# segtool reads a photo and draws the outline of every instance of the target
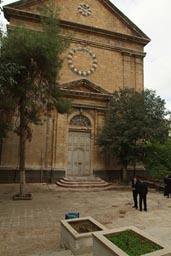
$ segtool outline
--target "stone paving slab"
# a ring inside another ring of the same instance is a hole
[[[54,252],[50,252],[47,254],[48,253],[42,254],[34,254],[31,256],[41,256],[39,255],[44,256],[48,256],[46,255],[51,256],[73,256],[72,252],[69,250],[61,250],[63,251]]]
[[[119,189],[107,191],[83,191],[85,192],[58,191],[58,189],[50,189],[47,184],[28,184],[27,187],[28,192],[32,192],[33,196],[33,200],[29,200],[16,201],[12,200],[12,196],[19,191],[19,184],[4,185],[0,184],[0,255],[5,256],[63,256],[59,254],[60,246],[60,220],[64,218],[66,213],[71,212],[79,212],[81,217],[91,216],[108,228],[115,228],[127,226],[134,226],[155,237],[167,245],[171,245],[171,227],[170,223],[171,215],[171,198],[165,198],[162,193],[154,190],[150,190],[148,196],[148,212],[135,210],[132,206],[132,191]]]

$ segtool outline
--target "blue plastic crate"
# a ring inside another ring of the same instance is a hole
[[[79,213],[68,213],[66,214],[65,215],[65,219],[79,218]]]

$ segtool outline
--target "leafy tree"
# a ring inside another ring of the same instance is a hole
[[[62,31],[59,27],[58,15],[58,10],[54,11],[53,7],[50,3],[43,10],[41,18],[42,31],[31,30],[24,27],[19,27],[14,29],[8,33],[8,36],[3,38],[1,51],[0,60],[3,65],[7,65],[9,63],[12,65],[16,65],[18,71],[9,77],[9,81],[3,83],[4,92],[7,92],[10,96],[15,107],[15,113],[18,113],[19,119],[19,125],[16,131],[20,138],[19,142],[20,154],[19,162],[20,176],[20,189],[19,196],[23,198],[26,196],[25,185],[26,180],[25,177],[25,150],[26,140],[31,140],[32,132],[31,134],[30,124],[41,125],[41,118],[42,114],[45,114],[50,111],[57,111],[61,113],[65,113],[69,111],[70,103],[62,98],[57,82],[59,78],[59,72],[62,66],[62,59],[61,55],[69,44],[67,40],[64,41],[61,36]],[[10,78],[15,82],[10,84]]]
[[[3,9],[2,4],[3,6],[3,1],[0,0],[0,33],[3,33],[3,22],[4,24],[3,20],[4,22],[3,15]]]
[[[138,92],[132,89],[127,88],[125,89],[121,89],[113,94],[106,117],[105,124],[101,133],[98,141],[104,152],[107,152],[114,157],[116,157],[120,163],[122,167],[122,177],[125,181],[127,178],[127,168],[130,164],[134,166],[134,169],[137,162],[143,162],[144,160],[145,152],[147,144],[149,141],[153,142],[158,141],[162,143],[167,139],[168,135],[169,122],[166,120],[166,116],[168,113],[165,108],[165,101],[156,95],[155,91],[149,90],[148,89],[143,92]]]
[[[7,63],[9,64],[0,63],[0,141],[7,136],[8,131],[10,130],[12,121],[11,116],[13,112],[15,109],[15,103],[12,97],[11,93],[9,89],[7,91],[7,87],[9,88],[12,86],[16,85],[16,80],[15,82],[14,77],[20,73],[19,67],[15,64]]]
[[[165,174],[171,174],[171,140],[170,138],[164,143],[157,142],[155,143],[149,142],[146,149],[146,153],[144,161],[145,166],[148,171],[148,176],[162,180],[163,180],[163,177],[167,175]]]
[[[0,156],[1,158],[1,153],[2,143],[3,139],[8,136],[7,135],[8,131],[12,128],[12,120],[11,116],[13,111],[14,111],[15,107],[13,100],[11,97],[9,90],[7,92],[7,84],[10,88],[15,83],[17,82],[13,78],[20,72],[19,70],[20,68],[14,63],[2,63],[1,61],[0,66]],[[0,46],[2,45],[3,31],[0,31]],[[1,49],[0,47],[0,51],[1,53]]]

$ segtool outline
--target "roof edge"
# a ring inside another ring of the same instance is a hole
[[[96,28],[89,26],[81,24],[68,21],[64,20],[59,20],[62,27],[67,27],[73,29],[78,28],[76,29],[92,32],[100,35],[104,35],[110,37],[114,37],[123,40],[127,39],[128,40],[139,43],[144,45],[144,46],[150,42],[150,39],[147,37],[141,37],[130,35],[123,34],[115,32],[109,30],[105,30],[100,28]],[[4,14],[6,19],[8,20],[9,17],[13,15],[14,16],[23,16],[25,20],[26,19],[30,19],[31,18],[37,21],[38,23],[40,20],[40,14],[37,14],[13,8],[14,7],[5,6],[4,9]]]
[[[133,22],[119,9],[110,1],[108,0],[102,0],[104,3],[105,4],[116,13],[117,13],[122,20],[137,33],[139,34],[150,41],[150,39],[137,25]]]
[[[119,16],[121,20],[125,23],[132,29],[142,37],[147,40],[150,41],[151,41],[149,37],[133,22],[119,9],[109,0],[98,0],[101,2],[105,5],[109,7],[108,8],[112,10],[112,12],[113,12]],[[39,3],[45,1],[43,0],[20,0],[15,2],[4,6],[15,8],[15,7],[24,5],[29,3],[30,4],[34,3],[39,1]]]

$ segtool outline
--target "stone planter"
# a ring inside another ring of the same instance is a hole
[[[108,238],[117,233],[119,233],[123,231],[130,230],[136,233],[139,237],[148,241],[152,243],[153,244],[158,245],[162,248],[160,249],[149,253],[143,254],[140,255],[153,256],[167,256],[171,255],[171,248],[166,248],[158,241],[150,236],[146,234],[140,230],[134,227],[125,227],[123,228],[122,228],[107,230],[95,233],[93,233],[93,255],[96,256],[102,255],[105,256],[127,256],[128,254],[115,245],[115,244],[108,239]]]
[[[95,233],[99,231],[106,230],[105,226],[104,226],[95,220],[91,217],[85,217],[83,218],[69,219],[65,220],[61,220],[61,247],[66,249],[70,249],[73,253],[74,254],[78,255],[80,254],[92,252],[93,242],[92,233]]]

